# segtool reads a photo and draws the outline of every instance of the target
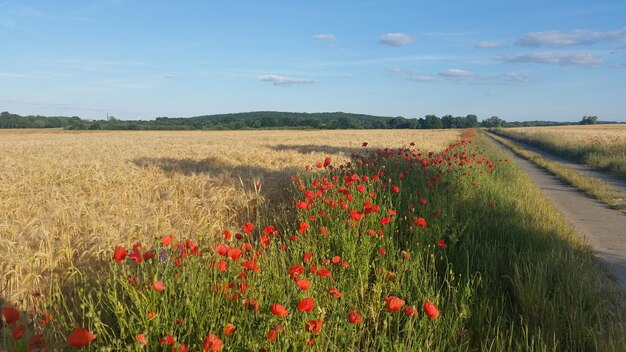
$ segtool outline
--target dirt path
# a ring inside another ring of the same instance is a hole
[[[511,152],[507,147],[493,139],[490,139],[494,144],[510,153],[515,161],[543,191],[553,204],[575,227],[592,247],[598,260],[606,267],[615,279],[618,286],[622,291],[626,293],[626,215],[619,212],[573,188],[546,171],[533,164],[529,161]]]

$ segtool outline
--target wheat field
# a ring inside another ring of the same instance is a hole
[[[98,261],[110,256],[114,244],[128,245],[168,233],[208,241],[222,229],[235,226],[253,215],[255,208],[268,206],[279,201],[281,193],[290,183],[290,176],[328,156],[337,162],[347,160],[351,152],[362,150],[362,142],[369,142],[369,148],[401,147],[415,141],[417,149],[425,152],[441,150],[459,136],[460,130],[430,131],[401,130],[317,131],[220,131],[204,132],[143,131],[81,132],[54,130],[0,130],[0,286],[0,298],[28,309],[40,305],[47,293],[51,277],[80,275],[88,268],[97,267]]]

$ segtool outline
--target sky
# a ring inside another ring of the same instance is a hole
[[[463,116],[474,113],[481,120],[496,115],[508,121],[540,120],[578,121],[585,115],[597,115],[599,119],[626,122],[626,1],[531,0],[519,1],[395,1],[341,0],[291,1],[224,1],[96,0],[0,1],[0,110],[20,114],[61,115],[100,119],[109,114],[124,120],[153,119],[160,116],[179,117],[248,111],[345,112],[416,118],[430,114]]]

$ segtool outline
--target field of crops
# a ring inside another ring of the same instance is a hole
[[[432,132],[415,131],[271,132],[139,132],[68,133],[10,132],[0,138],[2,186],[0,264],[7,286],[2,293],[4,319],[9,328],[2,330],[1,347],[26,350],[47,346],[53,350],[72,347],[89,350],[222,351],[259,350],[370,351],[528,351],[619,351],[626,341],[623,306],[614,286],[593,260],[589,248],[545,200],[538,189],[500,152],[472,130]]]
[[[500,133],[515,139],[538,147],[559,156],[586,164],[597,169],[605,170],[621,178],[626,180],[626,124],[611,124],[607,125],[583,125],[548,127],[501,128]]]

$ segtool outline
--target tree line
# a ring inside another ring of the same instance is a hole
[[[324,113],[304,113],[261,111],[240,113],[207,115],[184,118],[158,117],[154,120],[139,120],[133,121],[116,119],[111,117],[106,120],[92,120],[82,119],[76,116],[71,117],[55,116],[22,116],[5,112],[0,113],[0,128],[62,128],[72,130],[239,130],[262,129],[438,129],[484,127],[515,127],[567,125],[585,123],[600,123],[594,115],[592,120],[586,116],[581,122],[528,121],[520,122],[508,122],[495,115],[479,122],[476,115],[457,116],[447,115],[440,117],[431,114],[422,118],[388,117],[338,112]]]

